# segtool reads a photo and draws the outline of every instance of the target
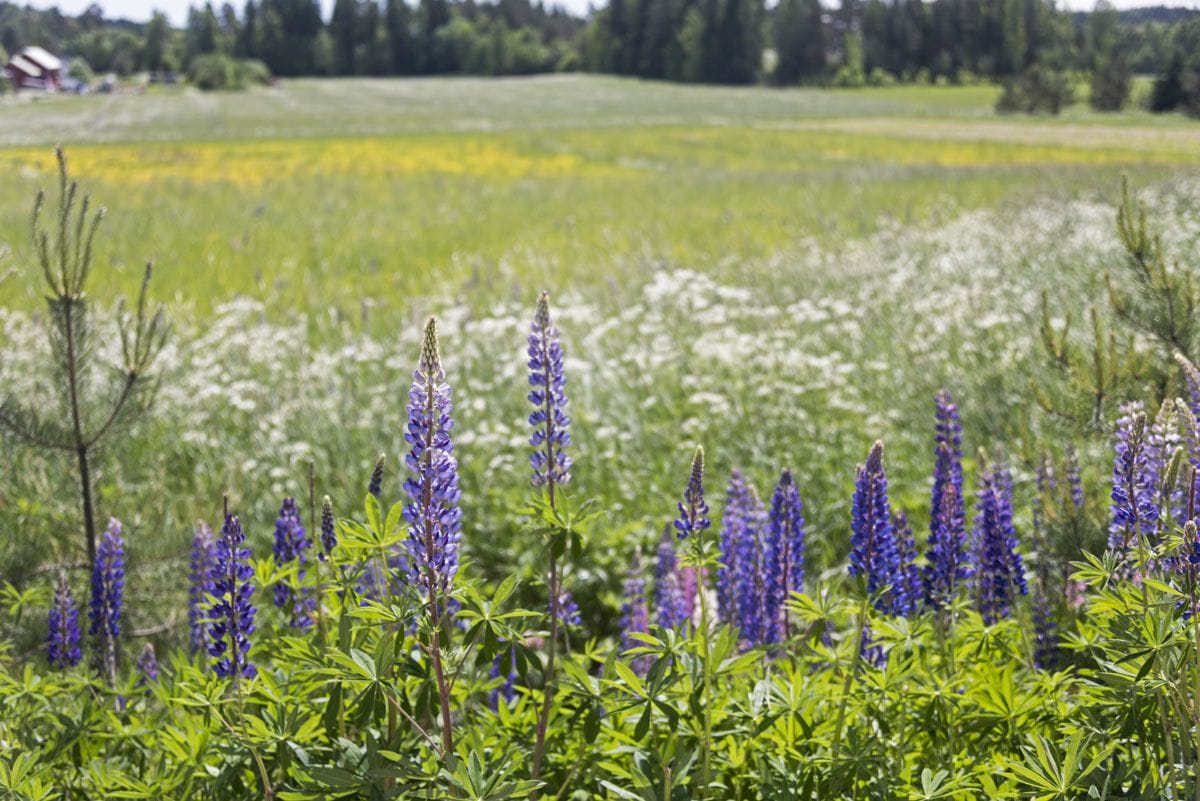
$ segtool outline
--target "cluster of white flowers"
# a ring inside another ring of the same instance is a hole
[[[999,409],[1014,399],[970,397],[972,390],[1035,359],[1036,318],[1043,288],[1065,302],[1097,285],[1097,272],[1118,267],[1121,258],[1111,205],[1080,200],[963,213],[934,228],[890,226],[863,240],[825,249],[811,242],[740,270],[748,279],[737,283],[695,270],[663,267],[605,302],[568,287],[551,287],[554,315],[565,339],[578,477],[616,505],[671,498],[680,483],[690,445],[703,439],[717,466],[765,456],[794,466],[804,481],[804,460],[822,447],[852,465],[876,436],[925,437],[933,392],[945,383],[966,407],[987,402]],[[193,489],[243,485],[263,492],[267,506],[302,486],[302,466],[311,458],[350,488],[363,484],[377,451],[401,454],[405,386],[418,354],[421,320],[411,315],[384,338],[302,315],[283,321],[260,301],[241,298],[223,304],[201,319],[180,321],[159,366],[163,379],[153,429],[197,466]],[[458,450],[469,490],[486,482],[520,486],[528,479],[525,342],[535,297],[524,303],[501,299],[484,309],[461,304],[431,305],[441,320],[445,365],[455,393]],[[44,397],[49,390],[36,364],[46,352],[36,318],[0,308],[0,384],[22,397]],[[1200,235],[1200,183],[1179,180],[1146,197],[1168,248],[1195,254]],[[377,329],[387,312],[377,307],[371,325]]]

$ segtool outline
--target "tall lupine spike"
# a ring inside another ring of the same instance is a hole
[[[1153,538],[1158,516],[1158,508],[1155,502],[1155,486],[1158,479],[1149,463],[1146,448],[1146,418],[1140,402],[1136,401],[1121,406],[1122,415],[1117,422],[1114,450],[1114,460],[1111,496],[1111,517],[1109,547],[1125,555],[1142,537]]]
[[[676,629],[686,623],[690,616],[685,604],[679,580],[679,570],[675,547],[675,540],[669,527],[663,533],[658,546],[654,574],[654,610],[657,623],[665,628]]]
[[[912,528],[904,511],[895,511],[893,515],[893,529],[898,551],[898,572],[896,582],[898,590],[896,594],[895,613],[907,617],[914,615],[918,610],[920,601],[924,594],[924,590],[920,570],[916,563],[917,551],[915,539]]]
[[[956,490],[953,484],[947,483],[942,486],[942,499],[938,506],[939,519],[935,520],[927,549],[927,563],[925,575],[925,600],[936,609],[945,609],[954,602],[962,586],[973,574],[964,521],[955,511],[962,506],[955,497]]]
[[[963,492],[962,443],[962,431],[958,408],[947,391],[942,388],[935,397],[935,458],[934,481],[931,496],[931,536],[936,536],[935,525],[942,516],[941,502],[952,497],[953,506],[948,517],[954,524],[965,528],[965,504]],[[954,488],[954,495],[946,496],[943,492],[943,487],[948,484]]]
[[[804,575],[804,530],[803,505],[790,469],[785,468],[772,495],[764,542],[764,571],[763,631],[765,642],[774,643],[786,640],[790,633],[784,604],[791,593],[803,591]]]
[[[764,535],[767,522],[767,513],[754,486],[748,485],[748,496],[740,538],[736,545],[736,557],[735,590],[737,610],[736,622],[743,642],[750,646],[761,644],[764,640]]]
[[[147,642],[144,647],[136,662],[136,668],[138,676],[135,686],[140,688],[159,679],[159,667],[153,643]]]
[[[311,626],[313,622],[311,614],[315,608],[315,601],[303,585],[311,542],[304,527],[300,511],[294,498],[289,496],[284,499],[276,521],[273,554],[276,565],[283,567],[293,562],[297,562],[296,584],[283,580],[274,585],[274,605],[287,612],[289,617],[289,623],[293,628],[305,629]]]
[[[1068,446],[1066,452],[1066,470],[1071,502],[1076,509],[1081,509],[1085,502],[1085,496],[1081,473],[1076,452],[1073,447]]]
[[[328,559],[337,543],[336,531],[331,498],[327,495],[323,497],[320,537],[322,551],[319,557],[323,560]]]
[[[380,453],[376,461],[369,480],[368,491],[377,500],[381,500],[383,475],[386,463],[386,454]]]
[[[1035,583],[1032,600],[1032,616],[1034,627],[1034,664],[1038,669],[1050,671],[1057,667],[1059,645],[1056,625],[1051,608],[1044,581],[1040,580]]]
[[[621,608],[621,621],[620,650],[624,652],[641,644],[632,635],[640,633],[647,633],[649,629],[649,613],[646,602],[645,589],[645,582],[641,574],[641,554],[639,549],[634,555],[623,588],[623,604]],[[632,666],[635,672],[643,675],[648,671],[649,665],[648,657],[638,657],[633,660]]]
[[[689,479],[684,495],[684,500],[678,504],[679,516],[674,523],[678,538],[682,540],[709,528],[710,522],[708,516],[709,508],[705,500],[703,481],[704,467],[704,451],[702,446],[698,446],[693,457]]]
[[[568,399],[565,391],[566,379],[564,365],[564,354],[557,329],[551,321],[548,292],[542,291],[539,296],[528,342],[528,360],[530,392],[528,398],[535,408],[528,418],[533,431],[529,441],[534,449],[530,457],[534,486],[545,486],[553,493],[553,487],[569,483],[572,462],[565,449],[570,444],[569,419],[566,413]]]
[[[741,472],[735,468],[731,473],[726,493],[726,501],[722,516],[719,544],[720,562],[716,575],[716,584],[718,615],[723,622],[732,623],[737,619],[737,599],[736,584],[738,547],[743,537],[749,503],[749,490]]]
[[[125,577],[123,528],[120,522],[112,517],[102,537],[92,575],[89,634],[93,636],[108,636],[115,637],[119,635]]]
[[[981,471],[976,520],[975,539],[979,550],[976,580],[980,610],[984,622],[990,625],[1009,616],[1013,599],[1016,593],[1023,595],[1028,593],[1023,561],[1017,549],[1017,537],[1012,518],[1012,490],[1011,475],[1003,465],[984,466]]]
[[[883,443],[877,440],[869,452],[866,462],[858,468],[852,503],[852,529],[849,571],[851,576],[865,576],[867,593],[874,599],[874,606],[883,613],[897,613],[905,607],[899,569],[899,552],[892,523],[887,480],[883,464]]]
[[[404,507],[404,518],[410,526],[407,541],[409,573],[418,587],[430,596],[444,596],[450,589],[457,571],[461,529],[460,491],[457,462],[453,454],[451,389],[446,382],[439,350],[436,318],[431,317],[426,324],[422,351],[409,394],[407,431],[404,439],[412,446],[406,457],[406,464],[412,474],[402,485],[411,502]]]
[[[47,655],[50,666],[62,670],[75,666],[81,661],[82,653],[80,646],[81,636],[78,619],[78,612],[65,574],[60,573],[56,585],[53,601],[49,615],[49,628],[47,646]]]
[[[252,554],[250,549],[243,547],[245,536],[237,515],[227,514],[216,544],[216,559],[210,576],[212,583],[212,604],[208,613],[210,639],[209,654],[216,659],[213,666],[217,675],[223,678],[252,678],[258,673],[255,665],[249,661],[250,635],[254,633],[256,608],[252,604],[253,588],[251,582],[254,570],[249,563]]]
[[[92,573],[89,634],[97,639],[98,649],[97,658],[111,686],[116,684],[116,639],[119,635],[125,582],[123,529],[121,523],[111,517],[101,539]]]
[[[190,634],[189,646],[192,655],[205,648],[208,636],[207,613],[212,586],[211,573],[215,563],[215,540],[211,530],[207,524],[200,522],[197,526],[193,537],[190,555],[188,605],[188,615]]]

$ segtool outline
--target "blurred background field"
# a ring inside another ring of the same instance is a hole
[[[145,259],[157,263],[152,295],[167,302],[174,328],[154,417],[103,454],[99,512],[125,520],[131,553],[131,593],[171,594],[196,519],[214,519],[228,491],[258,549],[266,548],[282,495],[305,495],[307,462],[315,461],[319,488],[347,512],[360,506],[369,468],[380,450],[392,458],[384,500],[398,498],[404,395],[424,315],[440,314],[449,380],[455,386],[465,514],[464,548],[482,572],[513,563],[531,570],[536,552],[512,511],[526,487],[524,336],[538,288],[550,289],[563,329],[578,447],[575,494],[603,498],[605,511],[589,557],[568,580],[596,631],[610,626],[616,582],[633,541],[648,545],[671,515],[695,443],[706,444],[716,491],[732,466],[753,464],[761,491],[775,483],[766,466],[794,468],[807,509],[814,568],[833,568],[844,555],[852,468],[875,438],[886,439],[897,505],[920,516],[928,505],[932,396],[940,385],[952,390],[963,408],[968,449],[1006,443],[1024,482],[1020,431],[1046,423],[1033,413],[1032,389],[1047,371],[1036,341],[1043,289],[1055,314],[1104,300],[1104,275],[1122,263],[1114,221],[1121,172],[1142,192],[1174,253],[1196,255],[1200,246],[1200,131],[1181,117],[1069,109],[1058,118],[996,118],[993,86],[835,90],[684,87],[612,78],[559,76],[523,79],[299,80],[235,95],[156,90],[143,95],[60,97],[3,106],[0,123],[0,236],[15,272],[0,286],[0,380],[34,398],[50,390],[33,380],[42,294],[27,234],[36,189],[53,184],[52,142],[65,144],[74,171],[109,213],[98,242],[94,293],[133,292]],[[70,467],[4,441],[0,467],[0,576],[27,576],[42,563],[79,559],[82,546]],[[1099,450],[1087,478],[1094,499],[1104,494]],[[136,614],[165,616],[170,606],[139,605]]]

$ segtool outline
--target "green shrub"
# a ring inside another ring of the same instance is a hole
[[[1011,80],[1005,83],[1003,92],[996,105],[997,113],[1058,114],[1065,107],[1075,102],[1075,94],[1069,77],[1066,73],[1034,65],[1027,69],[1017,80]]]
[[[223,54],[204,54],[193,59],[188,70],[188,80],[198,88],[205,91],[217,91],[240,90],[252,84],[268,84],[271,78],[269,70],[262,61],[247,59],[235,59]]]

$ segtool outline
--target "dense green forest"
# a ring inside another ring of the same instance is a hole
[[[191,8],[185,29],[174,29],[160,13],[144,24],[106,19],[97,5],[77,17],[0,2],[0,44],[8,51],[33,43],[76,56],[98,71],[122,73],[187,71],[205,56],[257,61],[274,75],[365,75],[512,74],[580,70],[689,82],[863,85],[902,81],[966,83],[982,80],[1000,81],[1035,94],[1070,92],[1065,76],[1091,76],[1091,103],[1100,109],[1120,109],[1128,100],[1134,72],[1158,76],[1150,105],[1157,110],[1200,110],[1200,11],[1159,7],[1118,12],[1102,3],[1091,13],[1067,13],[1046,0],[843,0],[837,8],[824,7],[819,0],[782,0],[768,9],[763,0],[611,0],[584,20],[557,6],[526,0],[416,0],[337,0],[327,20],[315,0],[248,0],[240,10],[228,3]]]

